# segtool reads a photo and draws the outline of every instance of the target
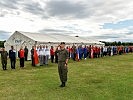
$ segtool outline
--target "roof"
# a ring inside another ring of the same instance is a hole
[[[16,31],[18,32],[35,41],[42,42],[51,42],[56,43],[54,42],[58,43],[62,42],[71,43],[79,43],[94,44],[105,44],[98,41],[94,40],[96,41],[87,38],[77,37],[67,35],[61,34],[57,34],[53,33],[55,34],[51,34],[43,33],[45,34],[37,33],[32,33],[28,32]]]

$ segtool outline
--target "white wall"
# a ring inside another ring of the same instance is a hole
[[[21,46],[23,46],[23,49],[26,45],[29,51],[28,56],[28,60],[31,60],[31,55],[30,51],[32,47],[35,43],[35,41],[27,37],[20,33],[16,32],[4,43],[4,45],[5,47],[8,52],[11,48],[11,46],[14,46],[14,48],[18,54],[18,52]],[[18,58],[18,55],[17,56]]]

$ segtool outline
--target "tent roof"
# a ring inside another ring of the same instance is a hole
[[[44,33],[46,34],[36,33],[25,32],[19,31],[15,31],[20,33],[35,41],[40,42],[49,42],[58,43],[62,42],[71,43],[79,43],[94,44],[100,44],[104,45],[105,44],[98,41],[92,40],[87,38],[77,37],[66,35],[62,34],[58,34],[54,33],[55,34],[50,34]]]

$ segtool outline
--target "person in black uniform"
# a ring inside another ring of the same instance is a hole
[[[55,63],[58,63],[58,51],[57,53],[58,49],[58,47],[55,52]]]
[[[13,46],[11,46],[11,50],[9,50],[9,56],[11,64],[11,69],[15,69],[16,59],[16,51],[15,51]]]
[[[28,49],[26,45],[24,49],[25,53],[24,51],[25,61],[27,61],[28,53]]]
[[[34,46],[32,46],[31,53],[32,66],[35,66],[34,55]]]

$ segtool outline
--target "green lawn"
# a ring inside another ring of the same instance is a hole
[[[133,100],[133,54],[129,54],[127,55],[118,56],[99,58],[101,59],[89,59],[78,62],[69,61],[68,65],[69,69],[67,87],[63,88],[59,87],[60,83],[57,70],[57,65],[55,64],[51,64],[50,62],[49,66],[33,67],[31,66],[31,62],[26,62],[25,67],[24,69],[20,69],[19,66],[18,61],[16,70],[12,70],[10,69],[10,65],[8,65],[8,70],[6,71],[0,70],[0,100]]]

